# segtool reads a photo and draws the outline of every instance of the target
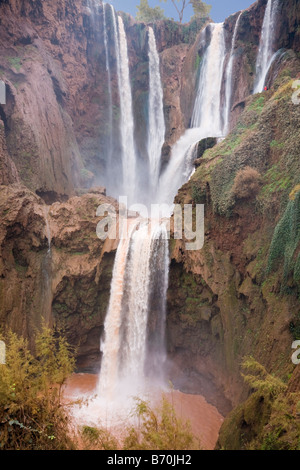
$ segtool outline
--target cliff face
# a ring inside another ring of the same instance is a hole
[[[205,152],[193,177],[178,193],[176,200],[179,204],[200,203],[205,204],[205,242],[201,251],[186,251],[184,241],[172,241],[172,247],[168,304],[168,334],[170,354],[174,361],[174,378],[189,384],[190,389],[199,386],[206,395],[206,387],[210,384],[209,399],[220,407],[225,406],[215,390],[221,389],[234,406],[247,398],[249,391],[241,375],[243,357],[251,355],[271,373],[282,380],[283,386],[295,391],[295,384],[299,382],[299,367],[291,362],[291,343],[299,337],[299,273],[299,159],[298,152],[300,108],[292,102],[293,82],[299,75],[300,60],[291,77],[282,72],[269,92],[248,98],[235,130],[221,143]],[[222,448],[247,448],[248,444],[259,446],[259,436],[266,439],[267,431],[263,428],[272,422],[272,433],[276,428],[276,420],[281,419],[273,406],[274,399],[261,393],[232,413],[222,429],[220,444]],[[284,395],[286,410],[291,406],[293,419],[293,432],[297,429],[295,405],[296,396]],[[264,397],[266,406],[256,413],[264,416],[261,422],[254,417],[260,398]],[[176,366],[186,373],[186,380],[179,376]],[[233,428],[238,430],[234,437],[230,435]],[[278,445],[289,445],[279,438]],[[245,443],[240,437],[243,432]]]
[[[49,2],[30,1],[26,2],[10,1],[1,4],[1,76],[7,86],[7,104],[1,107],[1,116],[5,126],[6,143],[8,152],[15,164],[21,179],[29,188],[42,194],[48,194],[49,198],[61,197],[71,194],[78,185],[79,171],[82,165],[79,151],[74,132],[70,109],[74,108],[74,95],[80,92],[80,85],[76,84],[76,76],[82,76],[86,60],[84,50],[80,43],[83,37],[82,16],[78,14],[76,4],[67,7],[63,4],[53,4]],[[78,18],[77,28],[70,28],[74,23],[74,18]]]
[[[32,341],[35,331],[43,321],[47,324],[55,323],[63,327],[71,344],[77,347],[78,368],[98,368],[100,363],[99,343],[109,296],[115,246],[110,243],[104,243],[96,236],[96,227],[101,218],[95,216],[98,205],[105,203],[111,204],[117,208],[115,201],[105,196],[98,190],[80,197],[74,197],[64,203],[57,202],[50,207],[45,205],[41,199],[24,187],[18,185],[0,186],[1,239],[0,310],[0,323],[2,327],[10,328]]]

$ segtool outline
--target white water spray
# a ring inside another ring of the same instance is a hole
[[[123,195],[128,196],[129,202],[133,203],[136,191],[136,155],[134,137],[134,123],[132,103],[132,95],[129,70],[129,65],[126,35],[122,18],[118,15],[118,24],[113,6],[111,4],[116,52],[118,82],[120,101],[120,127],[121,133],[122,155],[123,181]]]
[[[266,8],[263,22],[261,35],[257,59],[256,64],[256,78],[254,88],[254,93],[259,93],[263,91],[265,83],[270,66],[272,62],[272,58],[274,53],[274,40],[278,7],[278,0],[268,0]]]
[[[148,361],[147,328],[151,291],[153,284],[153,280],[161,270],[160,286],[164,285],[163,299],[165,299],[167,286],[168,264],[168,246],[166,226],[162,223],[152,223],[147,220],[142,221],[130,220],[128,236],[123,235],[118,247],[114,268],[109,306],[104,326],[105,334],[105,339],[102,346],[103,357],[98,387],[99,395],[109,401],[114,400],[120,393],[129,395],[143,389],[146,381],[146,358]],[[163,350],[163,345],[156,343],[157,349]],[[165,324],[161,325],[161,317],[158,321],[164,332]],[[158,250],[162,250],[161,256],[156,256]],[[160,331],[157,337],[164,338]],[[164,319],[164,314],[160,313]]]
[[[234,33],[232,38],[232,42],[229,60],[227,65],[226,72],[226,76],[225,81],[226,79],[225,90],[225,101],[223,117],[223,135],[226,136],[229,130],[229,122],[231,105],[232,91],[232,85],[233,79],[232,75],[234,62],[234,54],[236,43],[236,39],[240,21],[241,16],[243,12],[241,12],[238,17],[235,26]]]
[[[223,73],[223,69],[225,56],[225,47],[224,24],[219,22],[218,24],[211,24],[208,26],[211,30],[211,41],[205,54],[199,80],[199,85],[192,118],[192,128],[201,128],[201,134],[208,136],[222,136],[221,113],[221,89]]]
[[[172,203],[178,189],[191,175],[193,171],[193,162],[197,154],[196,149],[197,143],[202,139],[208,137],[222,137],[221,89],[224,65],[225,51],[224,24],[219,24],[211,24],[206,27],[211,28],[211,41],[205,53],[199,79],[197,95],[194,106],[192,121],[192,128],[187,130],[183,136],[176,142],[172,149],[170,161],[159,182],[158,201],[165,203]]]
[[[151,192],[150,196],[153,198],[154,194],[156,193],[160,170],[161,158],[161,152],[165,137],[165,123],[163,109],[163,90],[161,81],[159,56],[157,50],[155,36],[152,28],[148,27],[148,32],[149,54],[148,52],[149,62],[149,116],[148,139],[149,177],[150,175]]]

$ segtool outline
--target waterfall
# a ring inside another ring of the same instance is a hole
[[[167,229],[163,220],[138,219],[128,219],[123,226],[123,232],[118,247],[112,277],[110,300],[104,326],[104,337],[101,343],[102,361],[98,385],[99,396],[109,401],[124,395],[137,394],[149,380],[153,383],[154,377],[159,377],[166,354],[165,345],[166,297],[168,284],[169,254]],[[153,29],[149,28],[148,38],[149,44],[149,125],[147,143],[150,176],[149,199],[156,193],[156,202],[171,204],[178,189],[191,175],[194,161],[197,156],[198,141],[203,138],[222,135],[221,91],[225,52],[224,28],[222,23],[207,26],[211,33],[211,39],[204,56],[192,121],[192,126],[173,147],[170,161],[163,175],[159,176],[161,151],[164,139],[165,129],[163,110],[163,94],[159,69],[159,61]],[[113,8],[113,29],[115,37],[118,79],[120,97],[124,184],[125,194],[132,196],[137,176],[135,170],[136,158],[134,150],[132,103],[129,75],[126,37],[122,20],[118,17],[118,26]]]
[[[256,77],[255,82],[254,89],[253,93],[259,93],[263,91],[267,75],[271,64],[271,60],[274,53],[274,45],[276,21],[277,14],[278,8],[278,0],[268,0],[265,12],[262,28],[260,41],[256,64]]]
[[[127,227],[123,227],[122,236],[120,241],[118,247],[114,264],[111,288],[109,304],[104,327],[105,335],[105,339],[101,346],[103,357],[102,361],[98,387],[100,396],[112,397],[114,391],[117,383],[118,375],[118,360],[120,344],[120,332],[122,317],[122,302],[124,291],[124,279],[128,252],[130,244],[130,239],[125,232]],[[131,227],[132,232],[136,226]]]
[[[105,56],[106,64],[106,68],[108,83],[108,95],[109,99],[108,106],[108,127],[109,137],[108,139],[107,168],[109,172],[111,163],[113,146],[113,132],[112,134],[113,129],[112,96],[111,75],[108,46],[107,24],[106,17],[106,3],[103,2],[102,6],[103,10],[103,20],[104,36]]]
[[[193,171],[193,162],[196,157],[196,147],[198,142],[202,139],[208,137],[222,137],[222,131],[221,92],[225,53],[224,23],[211,24],[206,27],[211,29],[211,41],[204,55],[203,63],[201,68],[197,93],[192,118],[192,128],[187,130],[175,144],[172,148],[169,164],[160,178],[157,201],[169,204],[172,202],[179,188],[191,175]]]
[[[134,137],[134,121],[132,105],[132,95],[129,70],[129,65],[126,35],[122,18],[118,15],[118,24],[116,17],[114,8],[111,4],[116,52],[118,83],[120,102],[120,125],[121,135],[122,157],[123,179],[123,195],[128,196],[129,202],[134,202],[136,183],[136,155]]]
[[[226,70],[225,98],[223,125],[223,136],[227,135],[229,130],[229,122],[231,105],[232,91],[232,76],[234,60],[234,52],[236,43],[236,39],[239,25],[241,16],[243,12],[240,12],[236,22],[234,31],[229,59]]]
[[[155,36],[152,28],[149,27],[148,32],[149,54],[148,52],[149,60],[149,115],[148,138],[148,146],[149,172],[151,188],[151,196],[153,197],[156,192],[159,176],[161,160],[161,150],[164,142],[165,134],[165,125],[163,109],[163,91],[160,74],[160,65],[159,56],[157,50]]]
[[[104,326],[104,339],[101,343],[102,361],[98,384],[99,396],[110,401],[120,393],[124,395],[125,390],[135,393],[145,383],[147,374],[153,374],[159,378],[165,356],[164,340],[169,260],[167,230],[163,222],[144,219],[130,219],[124,224],[116,255],[113,272],[109,305]],[[126,34],[122,18],[116,16],[114,9],[111,5],[113,30],[116,54],[116,63],[120,101],[120,121],[123,173],[123,191],[131,204],[137,192],[136,156],[134,141],[134,126]],[[163,92],[160,74],[160,65],[153,28],[149,27],[148,32],[149,84],[148,130],[147,145],[150,179],[147,202],[152,202],[151,198],[155,192],[159,177],[161,151],[165,135],[165,126],[163,110]],[[107,41],[107,37],[105,32],[106,63],[109,68]],[[106,19],[104,15],[104,29],[106,29]]]
[[[199,85],[192,118],[192,128],[201,128],[201,133],[206,136],[222,136],[221,113],[221,90],[225,52],[224,23],[219,23],[207,26],[211,29],[211,42],[205,54],[199,80]]]
[[[164,335],[165,307],[168,273],[168,248],[167,231],[163,222],[152,223],[145,220],[130,220],[128,236],[124,231],[118,247],[114,267],[109,306],[104,327],[105,339],[102,345],[103,358],[100,372],[98,389],[101,397],[111,400],[119,393],[134,393],[145,384],[146,377],[146,363],[157,364],[161,365],[164,350],[163,343]],[[153,288],[155,281],[159,282],[161,298],[159,299],[162,310],[156,320],[157,327],[155,338],[155,359],[151,358],[151,343],[148,348],[147,334],[151,293],[158,291]]]
[[[188,180],[192,173],[194,168],[193,163],[196,157],[197,152],[196,151],[198,143],[201,138],[201,129],[197,128],[188,129],[175,144],[172,148],[170,161],[165,171],[161,176],[159,183],[158,199],[160,203],[171,204],[179,188]],[[168,216],[168,213],[163,215]]]

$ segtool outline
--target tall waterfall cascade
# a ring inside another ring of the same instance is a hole
[[[194,169],[194,160],[196,145],[202,139],[208,137],[222,137],[223,133],[222,119],[221,100],[222,77],[224,72],[225,50],[225,44],[224,23],[218,23],[216,24],[210,24],[205,28],[210,28],[211,40],[203,59],[201,68],[197,93],[193,111],[191,126],[175,144],[172,149],[170,161],[166,169],[160,178],[158,194],[158,201],[165,203],[169,203],[173,201],[179,187],[186,182],[191,175]],[[204,30],[203,35],[207,32]]]
[[[132,95],[129,68],[127,41],[123,20],[120,16],[116,16],[114,7],[111,5],[116,53],[118,84],[120,100],[120,127],[121,135],[122,157],[123,181],[123,195],[127,196],[130,203],[134,202],[136,190],[136,154],[134,136],[134,122],[132,102]]]
[[[125,219],[122,236],[119,242],[114,265],[109,304],[104,326],[104,333],[101,343],[102,360],[98,384],[99,397],[111,402],[120,395],[129,394],[136,395],[141,388],[155,377],[159,377],[166,357],[165,344],[166,297],[168,284],[169,259],[168,234],[165,219],[152,220],[139,218]],[[224,113],[221,96],[226,53],[224,23],[207,25],[203,35],[210,32],[210,42],[207,47],[202,61],[196,98],[190,127],[173,147],[170,160],[163,174],[160,175],[161,153],[165,135],[165,125],[163,105],[163,90],[160,72],[160,61],[153,29],[148,27],[149,91],[148,106],[148,131],[146,145],[148,161],[149,187],[145,187],[143,196],[148,202],[171,205],[179,187],[188,180],[194,169],[194,161],[197,156],[198,141],[207,137],[222,137],[224,130]],[[134,138],[134,121],[126,33],[122,19],[111,5],[112,27],[116,56],[116,64],[120,102],[120,126],[123,173],[123,186],[118,193],[128,196],[129,206],[139,196],[138,191],[137,156]],[[231,83],[234,57],[234,51],[239,18],[236,24],[226,75]],[[229,82],[226,94],[226,119],[229,114],[231,91]],[[107,38],[106,30],[104,36],[107,73],[110,75]],[[104,8],[104,29],[108,28]],[[169,217],[171,213],[164,213],[163,217]]]
[[[223,116],[223,135],[226,136],[229,130],[229,124],[231,104],[232,97],[233,79],[233,75],[234,55],[237,35],[241,17],[243,12],[240,12],[235,25],[234,32],[232,39],[230,54],[226,70],[225,83],[225,102]]]
[[[161,151],[165,138],[165,124],[163,108],[163,90],[161,81],[159,56],[157,50],[155,36],[152,28],[150,26],[148,30],[149,54],[148,52],[149,60],[149,115],[148,138],[149,175],[151,187],[151,198],[153,198],[156,192],[160,173],[161,155]]]
[[[202,69],[200,74],[198,90],[192,117],[192,128],[197,128],[201,129],[201,134],[207,136],[222,136],[221,103],[221,91],[225,54],[225,46],[224,23],[218,23],[207,26],[211,29],[211,41],[204,56]]]
[[[275,47],[274,49],[275,44],[274,43],[276,28],[276,24],[278,8],[278,0],[268,0],[265,12],[262,28],[260,41],[256,64],[256,76],[253,93],[259,93],[263,91],[268,72],[272,63],[274,57]]]

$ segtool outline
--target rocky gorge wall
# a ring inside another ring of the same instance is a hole
[[[105,203],[114,205],[117,212],[118,208],[114,200],[105,196],[99,188],[81,197],[76,196],[63,203],[57,202],[47,207],[41,198],[20,185],[14,184],[1,187],[0,208],[1,222],[0,326],[5,329],[10,328],[27,338],[31,345],[36,331],[43,323],[62,327],[66,333],[70,342],[76,349],[78,368],[98,370],[100,362],[99,341],[102,330],[109,297],[112,271],[116,246],[108,242],[104,243],[97,237],[96,228],[101,218],[96,216],[97,206]]]
[[[0,0],[0,77],[7,84],[7,104],[0,106],[0,187],[1,238],[0,273],[0,326],[10,327],[30,339],[43,320],[64,325],[72,344],[78,347],[77,357],[79,370],[97,371],[100,363],[99,343],[107,307],[116,244],[104,244],[96,237],[96,208],[102,201],[117,204],[100,189],[91,189],[93,184],[104,183],[107,131],[107,80],[101,8],[96,22],[92,21],[91,10],[84,1]],[[290,325],[298,326],[299,304],[299,282],[291,269],[288,275],[289,294],[281,291],[283,273],[278,269],[270,274],[265,273],[275,228],[282,218],[299,182],[299,109],[291,103],[292,82],[299,77],[299,0],[280,1],[280,27],[277,32],[277,46],[285,52],[273,65],[268,78],[269,92],[249,98],[253,88],[256,59],[266,0],[259,0],[243,12],[237,36],[236,58],[234,66],[233,103],[230,120],[232,132],[226,140],[204,153],[197,162],[198,169],[190,182],[178,191],[177,202],[205,203],[205,244],[200,253],[186,252],[184,242],[171,241],[170,282],[168,296],[167,342],[170,361],[170,376],[176,385],[186,390],[203,394],[225,414],[249,395],[240,373],[242,356],[252,354],[272,372],[297,385],[299,372],[290,362],[290,349],[293,333]],[[207,43],[199,43],[203,22],[180,26],[171,21],[163,21],[153,25],[160,55],[166,127],[166,140],[163,151],[163,164],[169,159],[171,146],[189,125],[196,93],[199,69]],[[147,27],[122,14],[127,34],[135,120],[135,138],[140,158],[145,158],[145,142],[148,86]],[[241,198],[232,191],[237,172],[248,166],[259,172],[258,184]],[[119,109],[114,47],[110,44],[114,121],[118,123]],[[225,20],[226,48],[230,49],[237,13]],[[114,151],[118,155],[119,135],[117,124],[114,133]],[[47,222],[51,237],[51,255],[49,251]],[[299,252],[298,246],[293,253],[294,264]],[[108,36],[112,35],[111,25],[108,21]]]
[[[173,360],[174,378],[191,392],[197,388],[221,409],[239,404],[249,396],[249,388],[242,377],[244,356],[253,356],[268,372],[282,381],[282,387],[291,390],[281,397],[282,410],[291,411],[291,424],[282,424],[281,431],[276,423],[285,421],[276,408],[276,414],[262,391],[235,410],[221,430],[220,447],[229,449],[244,448],[256,438],[259,446],[272,430],[279,448],[298,446],[296,438],[288,439],[289,426],[293,423],[293,432],[297,433],[297,401],[299,397],[300,368],[291,361],[293,340],[299,339],[300,310],[299,297],[299,255],[300,243],[299,220],[299,129],[300,109],[292,100],[294,79],[299,78],[300,65],[299,59],[293,70],[283,70],[267,93],[249,97],[235,129],[223,142],[206,151],[199,160],[197,170],[189,182],[180,189],[175,201],[181,204],[202,203],[205,208],[205,241],[201,251],[186,251],[184,241],[172,240],[167,326],[170,356]],[[217,392],[221,389],[231,404],[223,402]],[[268,424],[272,415],[276,416],[272,425]],[[231,439],[232,428],[237,432]]]

